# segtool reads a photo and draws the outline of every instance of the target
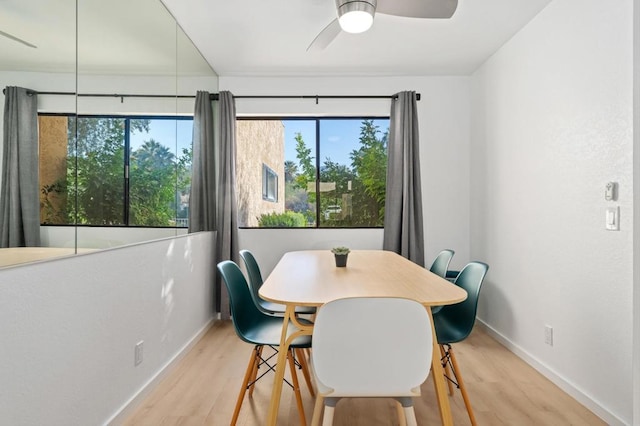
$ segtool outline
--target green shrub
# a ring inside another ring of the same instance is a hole
[[[306,227],[307,223],[305,216],[301,213],[291,211],[287,211],[283,213],[276,213],[262,214],[258,219],[259,227],[272,227],[276,228],[281,227]]]

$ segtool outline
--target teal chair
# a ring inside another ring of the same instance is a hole
[[[455,270],[448,270],[446,273],[445,278],[450,281],[455,282],[455,280],[460,272],[461,271]]]
[[[255,304],[244,275],[236,263],[228,260],[218,263],[217,268],[221,275],[229,294],[232,318],[236,333],[240,339],[254,346],[238,397],[233,416],[230,424],[235,426],[247,389],[251,397],[255,383],[269,371],[275,371],[274,367],[267,362],[272,356],[263,359],[262,353],[264,346],[269,346],[277,352],[283,327],[283,318],[266,314],[259,310]],[[295,367],[296,363],[294,356],[295,351],[311,348],[311,336],[302,336],[293,340],[287,356],[291,372],[292,383],[286,382],[293,387],[302,424],[306,423],[298,381]],[[302,355],[299,361],[305,376],[306,381],[312,396],[316,396],[310,381],[310,375],[306,361]],[[258,377],[258,370],[262,365],[266,365],[267,370]],[[297,330],[289,323],[289,334]]]
[[[453,349],[451,345],[467,338],[471,332],[475,324],[479,294],[483,282],[489,267],[484,262],[470,262],[460,272],[455,280],[455,284],[467,291],[467,299],[459,303],[442,307],[433,317],[434,326],[442,357],[442,363],[449,386],[449,393],[453,392],[452,383],[461,391],[472,426],[477,424]]]
[[[266,301],[259,296],[259,290],[263,283],[262,275],[258,264],[252,253],[248,250],[241,250],[239,253],[244,263],[247,272],[250,290],[255,304],[263,313],[271,315],[280,315],[285,313],[285,306],[277,303]],[[316,307],[298,306],[294,309],[296,314],[315,314],[316,310]]]
[[[433,273],[445,278],[448,270],[449,265],[455,253],[452,249],[445,249],[440,252],[436,257],[433,262],[429,270]]]
[[[450,249],[445,249],[440,252],[436,257],[433,262],[429,270],[433,273],[442,277],[445,278],[447,277],[448,269],[450,263],[455,252]],[[443,306],[433,306],[431,309],[433,313],[437,313]]]

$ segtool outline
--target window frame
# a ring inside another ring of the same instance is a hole
[[[316,175],[315,177],[316,193],[320,193],[320,172],[321,162],[319,153],[320,151],[320,121],[343,120],[360,120],[361,122],[365,120],[388,120],[390,125],[390,115],[361,115],[338,116],[334,115],[328,116],[299,116],[275,115],[273,116],[236,116],[236,121],[315,121],[315,145],[314,158]],[[247,230],[262,229],[296,230],[307,229],[311,230],[326,229],[383,229],[385,226],[320,226],[320,217],[323,213],[320,208],[320,197],[316,197],[315,206],[315,225],[303,227],[260,227],[240,226],[239,229]]]
[[[262,167],[262,200],[269,202],[277,203],[279,199],[278,188],[278,174],[263,162]],[[272,196],[270,193],[270,188],[274,194]]]
[[[193,115],[152,115],[146,114],[142,115],[128,114],[81,114],[49,112],[38,112],[38,117],[44,116],[65,117],[77,120],[84,118],[109,119],[121,119],[125,120],[124,140],[124,146],[125,155],[123,159],[123,165],[122,172],[124,188],[123,199],[123,224],[111,225],[78,223],[77,220],[73,223],[63,224],[46,224],[40,223],[40,226],[63,227],[97,227],[110,228],[173,229],[188,229],[188,226],[178,226],[178,220],[175,226],[166,226],[156,225],[152,226],[142,225],[131,225],[130,222],[130,160],[131,156],[130,143],[130,120],[159,120],[182,121],[194,121]],[[73,136],[74,150],[77,151],[77,134]]]

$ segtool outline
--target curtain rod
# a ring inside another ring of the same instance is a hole
[[[397,98],[397,95],[246,95],[234,96],[234,98],[243,99],[241,98],[254,99],[328,99],[393,99]],[[218,100],[218,94],[211,94],[212,100]],[[421,97],[420,93],[416,93],[416,99],[419,101]]]
[[[237,99],[315,99],[317,104],[319,99],[395,99],[397,95],[243,95],[233,96]],[[48,92],[28,91],[29,94],[52,95],[76,95],[79,97],[110,97],[121,98],[121,103],[126,98],[176,98],[183,99],[196,98],[192,95],[153,95],[131,94],[89,94],[70,92]],[[211,100],[219,100],[219,93],[213,93],[209,95]],[[420,93],[416,93],[416,98],[419,102],[421,98]],[[5,93],[5,89],[3,89],[3,94]]]

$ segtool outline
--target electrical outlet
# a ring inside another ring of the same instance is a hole
[[[135,345],[134,364],[136,366],[143,362],[143,347],[144,341],[140,341]]]
[[[545,343],[551,346],[553,346],[553,327],[549,326],[550,325],[545,325]]]

